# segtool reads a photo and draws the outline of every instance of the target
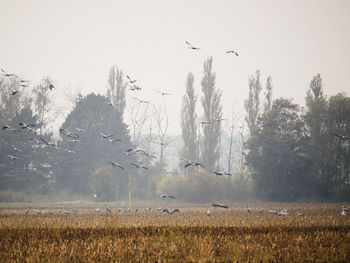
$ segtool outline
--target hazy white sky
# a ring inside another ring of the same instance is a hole
[[[207,57],[213,56],[218,88],[223,91],[224,116],[228,117],[235,102],[237,111],[243,112],[243,102],[248,93],[248,79],[257,69],[261,71],[264,84],[267,76],[272,75],[274,90],[274,97],[291,97],[303,105],[306,91],[313,76],[320,72],[324,81],[325,94],[332,95],[341,92],[350,93],[350,14],[350,1],[330,0],[287,1],[283,0],[229,1],[192,1],[188,0],[176,1],[93,1],[85,0],[61,1],[39,0],[24,1],[0,0],[0,67],[31,80],[34,86],[45,74],[52,77],[61,95],[66,90],[78,88],[85,94],[92,92],[105,93],[109,68],[116,64],[125,73],[137,79],[142,91],[136,96],[158,103],[166,103],[171,123],[170,128],[173,133],[180,133],[179,116],[182,97],[185,92],[185,81],[187,73],[191,71],[195,74],[195,87],[197,94],[201,96],[200,81],[202,77],[203,63]],[[185,39],[201,48],[200,52],[187,49]],[[162,90],[176,94],[165,98],[157,94],[154,89]],[[240,53],[240,58],[224,53],[232,48]]]

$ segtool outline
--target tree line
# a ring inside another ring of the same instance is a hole
[[[168,118],[166,105],[156,105],[137,99],[127,103],[126,92],[138,92],[142,89],[132,83],[116,65],[110,68],[106,95],[92,93],[87,95],[75,94],[72,99],[74,106],[59,128],[59,135],[50,132],[50,126],[57,116],[51,78],[45,76],[40,83],[30,89],[20,87],[15,77],[0,76],[0,119],[2,126],[0,141],[0,201],[22,201],[35,192],[44,195],[56,193],[66,193],[70,196],[95,196],[100,200],[125,200],[131,192],[134,199],[153,199],[165,192],[178,195],[180,199],[192,202],[206,202],[218,200],[241,201],[256,199],[272,201],[323,200],[348,200],[350,195],[350,139],[350,98],[343,93],[328,97],[324,93],[320,74],[313,77],[305,98],[305,106],[301,106],[288,98],[273,98],[272,78],[268,77],[264,86],[259,71],[248,79],[248,96],[245,102],[245,112],[243,116],[236,113],[223,115],[222,92],[216,85],[216,75],[213,69],[213,57],[204,60],[202,77],[200,84],[202,93],[199,102],[195,89],[195,76],[191,73],[187,74],[180,116],[182,145],[178,150],[179,161],[178,170],[169,174],[166,152],[171,140],[168,134]],[[198,102],[202,106],[202,115],[198,114]],[[13,89],[20,90],[16,95],[11,94]],[[116,161],[122,169],[110,164]],[[199,166],[188,166],[195,161]]]

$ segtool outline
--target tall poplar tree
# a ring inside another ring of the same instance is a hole
[[[181,118],[182,138],[184,143],[183,147],[181,151],[181,157],[184,159],[194,160],[198,159],[198,149],[197,122],[198,124],[197,115],[195,109],[196,107],[197,97],[195,94],[193,85],[194,81],[194,77],[192,73],[189,73],[187,77],[186,84],[186,95],[183,96],[182,106],[181,113]]]
[[[112,104],[115,108],[120,114],[121,118],[123,118],[124,111],[126,106],[126,102],[125,93],[127,85],[123,78],[123,73],[117,66],[113,66],[110,70],[109,74],[108,83],[107,93],[107,97]]]
[[[203,94],[201,100],[204,112],[203,120],[207,122],[211,122],[210,123],[203,125],[203,136],[201,158],[204,163],[205,167],[207,171],[212,171],[216,168],[215,166],[219,158],[220,150],[219,148],[221,136],[221,126],[222,110],[221,99],[222,91],[215,88],[215,73],[212,72],[212,64],[213,60],[211,56],[204,63],[204,75],[201,82]]]

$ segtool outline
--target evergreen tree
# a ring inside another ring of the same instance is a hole
[[[308,137],[305,130],[304,123],[300,116],[300,110],[298,105],[291,102],[291,100],[281,98],[274,101],[271,110],[266,114],[260,118],[262,123],[269,123],[260,126],[252,136],[248,139],[247,146],[249,152],[246,157],[247,164],[251,170],[252,176],[255,182],[256,192],[260,198],[271,201],[293,201],[304,197],[308,195],[310,182],[309,174],[310,160],[307,155],[307,151]]]
[[[62,140],[58,142],[59,151],[57,157],[54,170],[58,187],[62,189],[66,189],[72,192],[82,194],[91,194],[89,182],[91,173],[98,168],[108,165],[110,161],[120,163],[124,168],[124,170],[113,166],[113,171],[118,180],[119,189],[116,189],[118,199],[122,199],[127,197],[128,185],[128,174],[134,171],[130,163],[135,161],[134,156],[128,156],[122,152],[132,147],[128,133],[127,126],[122,122],[120,114],[115,108],[107,104],[107,98],[100,95],[90,94],[78,101],[75,107],[67,117],[61,127],[73,134],[79,134],[72,136],[77,138],[77,142],[71,141],[73,140],[62,133]],[[108,138],[102,138],[101,133],[108,135],[113,134],[112,138],[119,139],[122,141],[111,143]],[[78,129],[84,130],[79,133]]]
[[[222,92],[218,89],[215,88],[215,73],[212,72],[212,62],[213,60],[211,56],[204,63],[204,74],[203,78],[201,82],[203,94],[203,96],[201,100],[204,112],[203,120],[210,123],[203,126],[203,139],[202,146],[201,158],[204,163],[205,167],[208,171],[212,171],[217,167],[215,167],[220,154],[219,147],[221,136],[221,123],[222,113],[221,96]]]
[[[197,99],[197,97],[194,92],[193,81],[194,83],[194,77],[192,73],[189,73],[187,77],[186,86],[186,95],[184,95],[182,103],[181,115],[181,119],[182,137],[184,144],[183,148],[181,151],[181,156],[183,159],[196,160],[198,159],[198,148],[197,125],[198,121],[197,119],[197,115],[195,111]]]
[[[7,129],[1,131],[0,143],[1,147],[0,152],[0,189],[12,189],[20,191],[24,191],[37,190],[44,191],[47,187],[51,179],[50,165],[49,164],[50,156],[52,152],[43,148],[44,146],[39,142],[40,140],[36,134],[35,130],[40,129],[42,124],[38,122],[37,117],[32,115],[33,113],[30,108],[24,108],[13,118],[9,125],[16,129],[16,131],[11,131]],[[22,129],[23,125],[19,125],[20,123],[35,124],[35,127],[29,126],[34,130]],[[42,137],[44,140],[51,141],[51,135],[47,135]],[[15,157],[16,159],[10,159],[8,155]]]

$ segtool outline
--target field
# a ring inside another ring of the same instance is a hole
[[[77,215],[57,214],[58,207],[40,207],[40,210],[49,209],[55,213],[54,215],[37,215],[31,210],[29,214],[25,214],[26,207],[4,207],[0,209],[0,256],[1,262],[118,262],[142,262],[146,261],[171,262],[259,262],[263,261],[284,262],[350,262],[350,215],[340,216],[340,205],[334,204],[266,204],[250,206],[252,213],[248,214],[246,206],[230,205],[229,209],[215,208],[208,206],[179,206],[180,212],[171,215],[157,211],[154,206],[148,213],[142,208],[119,214],[117,208],[112,208],[112,214],[108,214],[102,205],[100,214],[96,214],[93,207],[79,207]],[[290,210],[287,216],[278,216],[267,213],[267,209],[281,209],[282,207]],[[263,205],[266,209],[261,215],[257,212]],[[306,215],[301,217],[295,215],[298,210]],[[207,216],[206,211],[210,207],[211,216]],[[65,207],[61,210],[72,211],[72,208]]]

